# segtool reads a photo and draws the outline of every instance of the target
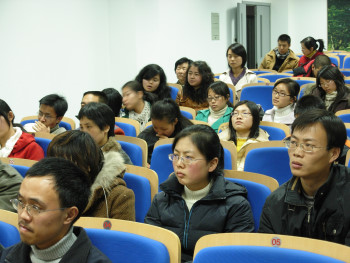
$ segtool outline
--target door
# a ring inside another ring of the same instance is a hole
[[[240,3],[238,3],[237,6],[237,17],[236,22],[237,20],[236,27],[236,33],[237,31],[236,38],[236,42],[237,42],[241,44],[245,47],[247,46],[247,27],[246,8],[246,4]]]
[[[265,55],[265,54],[269,52],[271,47],[270,42],[270,6],[262,5],[259,5],[255,6],[255,25],[256,31],[255,29],[256,35],[255,42],[256,58],[256,65],[259,66],[263,59]]]

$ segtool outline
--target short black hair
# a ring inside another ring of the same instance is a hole
[[[66,112],[68,108],[68,104],[65,98],[56,94],[51,94],[44,97],[40,100],[39,101],[39,106],[43,104],[43,105],[47,105],[54,108],[52,109],[54,109],[57,116],[58,117],[63,117]]]
[[[177,68],[180,64],[181,65],[185,63],[188,63],[189,66],[193,61],[192,60],[187,58],[188,57],[183,57],[181,58],[175,62],[175,66],[174,70],[175,72]]]
[[[284,78],[276,81],[274,85],[274,88],[278,86],[280,84],[285,84],[288,90],[290,97],[290,98],[294,98],[294,104],[297,100],[297,97],[299,93],[300,89],[300,85],[295,80],[288,78]]]
[[[84,211],[88,203],[89,198],[90,194],[90,190],[91,182],[82,170],[72,162],[62,158],[49,157],[41,160],[33,165],[26,173],[26,177],[34,177],[51,176],[54,180],[55,184],[54,189],[57,191],[61,208],[67,208],[75,206],[77,207],[79,211],[78,216],[73,220],[72,224],[78,219]]]
[[[242,63],[241,67],[244,68],[247,60],[247,54],[246,50],[244,46],[238,43],[233,43],[235,44],[231,44],[227,49],[226,53],[226,57],[228,57],[228,51],[231,50],[232,52],[233,53],[241,57],[242,57]],[[230,66],[229,67],[230,69]]]
[[[114,136],[115,118],[114,112],[112,110],[108,105],[103,103],[97,102],[92,102],[81,108],[77,116],[80,121],[83,117],[85,117],[91,120],[98,126],[100,130],[102,130],[107,126],[109,126],[108,137]]]
[[[333,114],[333,113],[323,109],[312,109],[302,114],[295,119],[292,125],[292,135],[295,130],[299,130],[301,131],[315,124],[320,123],[324,128],[327,135],[327,150],[334,148],[339,148],[341,153],[347,138],[346,128],[342,120],[338,117]]]
[[[313,109],[326,109],[325,103],[324,102],[320,97],[309,94],[310,95],[305,95],[298,100],[295,106],[294,111],[294,115],[297,116],[298,116]]]
[[[83,98],[86,95],[90,94],[98,97],[100,103],[108,104],[106,103],[108,103],[108,99],[106,94],[104,92],[100,91],[88,91],[83,94]]]
[[[116,89],[112,88],[107,88],[102,90],[102,91],[107,97],[108,101],[107,105],[113,110],[115,117],[119,117],[121,106],[122,108],[122,96]]]
[[[287,42],[290,46],[291,42],[291,39],[289,35],[285,34],[281,34],[278,38],[278,41]]]
[[[323,66],[330,65],[332,64],[330,58],[326,55],[320,55],[316,57],[313,64],[315,69],[319,69],[323,67]],[[316,75],[315,77],[317,77]]]

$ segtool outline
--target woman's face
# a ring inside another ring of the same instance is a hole
[[[156,132],[158,137],[162,138],[163,137],[168,137],[168,138],[174,133],[175,127],[178,121],[177,117],[173,123],[169,123],[167,119],[165,118],[161,119],[163,120],[152,119],[151,118],[154,131]]]
[[[84,132],[87,132],[101,148],[108,140],[108,135],[109,127],[110,126],[106,125],[106,128],[103,130],[100,129],[93,120],[91,120],[84,116],[80,120],[80,130]]]
[[[180,184],[187,186],[192,191],[203,189],[209,182],[209,173],[216,169],[217,163],[217,158],[214,158],[209,164],[204,157],[193,143],[190,137],[184,137],[179,139],[174,149],[174,155],[179,157],[178,160],[174,159],[173,164],[175,174]],[[193,160],[189,163],[185,163],[181,157]]]
[[[301,50],[304,55],[307,56],[313,52],[314,50],[314,49],[312,46],[310,49],[306,49],[308,48],[303,44],[305,43],[301,43]]]
[[[320,80],[320,85],[323,90],[328,94],[330,94],[335,91],[337,90],[337,88],[336,83],[332,80],[327,80],[321,77]]]
[[[244,133],[250,131],[251,128],[253,124],[253,118],[249,109],[246,104],[242,104],[235,109],[232,114],[232,124],[234,128],[237,132]]]
[[[150,79],[142,79],[142,83],[144,90],[150,92],[154,92],[159,87],[160,81],[160,75],[158,74],[156,75]]]
[[[202,81],[202,76],[199,72],[198,67],[194,66],[191,66],[188,72],[187,78],[190,85],[195,88],[199,87]]]
[[[282,83],[280,83],[273,89],[272,96],[272,104],[278,108],[283,108],[293,103],[294,101],[295,100],[291,97],[287,87],[286,84]]]
[[[242,61],[243,63],[242,57],[232,52],[231,49],[229,49],[227,55],[227,59],[229,66],[230,64],[231,69],[242,68]]]
[[[122,89],[122,94],[123,98],[122,102],[126,109],[130,111],[135,109],[138,104],[142,101],[143,93],[141,92],[136,92],[129,87],[127,86]]]
[[[209,89],[208,92],[208,96],[207,98],[209,105],[214,112],[222,110],[227,104],[228,99],[221,95],[217,94],[211,89]]]

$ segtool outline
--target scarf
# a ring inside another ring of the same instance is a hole
[[[315,54],[317,51],[318,50],[314,50],[313,52],[306,56],[307,57],[311,59]]]
[[[227,104],[224,108],[218,111],[211,110],[213,109],[210,106],[209,109],[210,113],[208,117],[208,124],[211,126],[224,115],[228,107]]]
[[[139,114],[134,111],[130,111],[129,114],[129,118],[132,119],[133,119],[139,122],[141,126],[140,128],[140,132],[144,130],[145,128],[146,123],[149,121],[150,117],[151,106],[149,102],[147,101],[145,101],[145,104],[143,109],[141,113]]]
[[[326,94],[325,99],[325,104],[327,111],[331,105],[335,100],[337,95],[337,91],[335,91],[329,94]]]
[[[238,77],[234,77],[234,75],[232,71],[233,70],[230,70],[229,75],[234,86],[235,85],[239,82],[239,80],[245,75],[246,71],[246,68],[243,68],[243,71],[241,73]]]
[[[284,60],[288,57],[290,52],[289,50],[284,54],[280,54],[280,51],[279,53],[278,48],[275,48],[274,51],[276,55],[277,58],[280,59]]]
[[[8,157],[12,151],[18,140],[21,136],[22,134],[22,130],[18,127],[13,127],[14,131],[15,129],[15,134],[9,138],[6,142],[6,143],[2,148],[0,145],[0,157]]]

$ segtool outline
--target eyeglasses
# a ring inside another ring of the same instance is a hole
[[[326,87],[327,86],[328,87],[332,82],[333,84],[333,80],[325,80],[325,82],[321,83],[320,82],[320,87]]]
[[[305,152],[308,153],[313,153],[315,148],[328,148],[326,147],[320,147],[307,143],[297,143],[296,141],[288,139],[287,139],[285,140],[284,141],[285,145],[288,149],[295,150],[299,147]]]
[[[206,160],[204,159],[197,159],[190,157],[185,156],[184,158],[184,156],[180,157],[179,155],[173,154],[169,154],[168,156],[170,161],[177,162],[179,161],[177,160],[181,160],[184,164],[188,165],[194,162],[194,161],[201,160]]]
[[[280,97],[282,97],[291,96],[282,92],[278,92],[278,91],[274,89],[273,88],[272,93],[274,96],[278,95]]]
[[[252,113],[246,112],[233,112],[232,111],[231,116],[237,118],[240,114],[242,117],[243,118],[247,118],[252,115],[250,114]]]
[[[220,99],[222,96],[221,95],[217,95],[213,97],[208,97],[207,100],[209,102],[213,101],[212,100],[216,101]]]
[[[39,110],[38,115],[39,117],[43,117],[47,120],[49,120],[55,118],[57,118],[43,113],[40,111]]]
[[[15,210],[19,212],[23,210],[25,208],[27,212],[30,216],[34,217],[42,213],[52,211],[63,210],[66,208],[61,208],[48,210],[44,210],[35,205],[24,204],[24,203],[17,199],[11,199],[10,201]]]

